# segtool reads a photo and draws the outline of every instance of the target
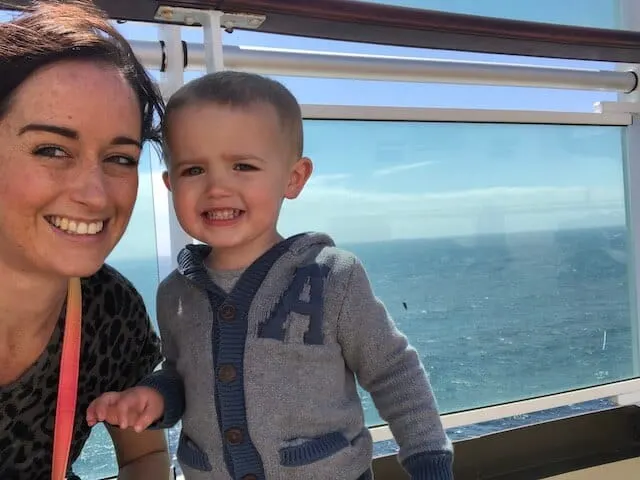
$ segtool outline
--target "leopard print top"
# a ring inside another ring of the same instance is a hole
[[[86,420],[86,411],[91,401],[104,392],[121,390],[135,385],[141,378],[150,373],[161,360],[160,342],[151,324],[142,299],[131,283],[111,267],[104,265],[94,276],[82,280],[83,318],[77,408],[69,465],[77,459],[90,433]],[[37,361],[16,382],[0,388],[0,480],[49,480],[51,476],[52,446],[64,313],[65,308],[47,347]]]

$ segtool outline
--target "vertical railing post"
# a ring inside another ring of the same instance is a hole
[[[628,258],[629,271],[631,320],[633,359],[633,376],[640,376],[640,311],[638,302],[640,301],[640,91],[637,87],[632,93],[618,95],[618,104],[613,103],[609,105],[609,110],[625,111],[632,115],[632,123],[627,127],[624,138],[624,172],[627,209],[626,214],[629,235]],[[620,27],[629,30],[640,31],[640,2],[636,0],[620,0],[619,4],[620,8],[619,17],[621,23]],[[637,76],[640,72],[640,65],[619,64],[616,69],[635,72]]]
[[[184,84],[184,55],[181,34],[181,29],[180,25],[163,24],[158,27],[158,34],[163,50],[162,63],[160,71],[160,87],[163,98],[167,101],[172,94]],[[169,272],[174,270],[177,266],[177,259],[179,251],[187,244],[193,243],[193,239],[184,231],[178,222],[170,192],[164,190],[168,204],[168,214],[170,249],[170,257],[171,263]],[[175,466],[171,465],[171,475],[173,479],[177,478]],[[169,431],[165,430],[165,439],[169,445]]]
[[[207,72],[216,72],[224,69],[221,20],[224,12],[213,10],[194,10],[175,8],[162,8],[158,14],[165,20],[175,20],[175,15],[186,15],[197,21],[203,26],[205,54],[205,61]],[[181,36],[181,29],[180,25],[164,24],[159,26],[159,38],[163,46],[163,63],[161,71],[161,87],[163,96],[166,100],[179,88],[184,84],[184,72],[185,62],[183,44]],[[193,239],[184,232],[177,219],[170,193],[168,193],[169,231],[170,238],[171,266],[172,270],[177,267],[177,256],[179,252],[186,244],[193,243]]]
[[[181,27],[177,25],[164,24],[159,26],[159,39],[163,45],[164,51],[163,57],[164,61],[161,70],[161,76],[160,85],[163,97],[167,100],[173,93],[183,85],[184,81],[184,57],[181,34]],[[177,267],[177,256],[179,252],[186,244],[193,243],[193,239],[183,230],[178,221],[176,216],[171,197],[171,193],[167,192],[169,219],[170,252],[171,258],[171,271]]]
[[[203,21],[204,37],[205,59],[206,69],[208,73],[220,71],[224,69],[223,50],[221,20],[223,13],[219,11],[207,11],[204,15]]]

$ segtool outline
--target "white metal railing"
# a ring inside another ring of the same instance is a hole
[[[131,41],[135,53],[146,67],[151,69],[196,70],[216,71],[225,68],[251,71],[271,75],[394,81],[513,86],[611,91],[622,93],[637,92],[638,79],[631,65],[617,71],[605,71],[469,62],[442,61],[418,58],[340,54],[324,52],[246,47],[223,45],[219,33],[219,18],[212,14],[204,26],[205,44],[182,43],[181,48],[163,46],[159,42]],[[636,133],[638,126],[629,110],[609,108],[606,112],[593,113],[415,108],[303,105],[303,116],[307,119],[344,119],[503,123],[602,125],[634,126],[629,133]],[[637,401],[640,390],[640,378],[602,385],[443,415],[443,422],[446,428],[452,428],[604,398],[614,399],[619,405]],[[374,441],[380,441],[393,438],[387,425],[371,428]],[[639,168],[633,167],[633,172],[627,172],[627,182],[637,180]],[[629,214],[634,220],[639,214],[640,210],[631,204]],[[629,228],[634,231],[640,223],[632,221]],[[634,268],[638,268],[640,260],[636,259]],[[632,235],[637,243],[640,236]],[[627,202],[636,198],[631,194]]]
[[[457,84],[492,85],[611,91],[625,93],[633,91],[637,85],[637,77],[632,71],[609,71],[528,66],[491,63],[450,61],[405,57],[383,56],[251,47],[226,45],[222,47],[224,68],[243,70],[269,75],[413,82],[431,82]],[[140,41],[131,40],[135,54],[147,68],[161,70],[167,54],[160,42]],[[187,69],[206,70],[208,57],[204,44],[183,43],[186,56],[179,61]]]
[[[468,122],[518,124],[591,125],[632,127],[634,116],[628,113],[602,110],[600,105],[594,105],[595,113],[582,113],[504,110],[461,109],[420,108],[364,106],[302,105],[302,111],[304,119],[322,119],[397,121],[453,122],[464,123]],[[527,414],[587,401],[610,398],[621,404],[635,401],[640,391],[640,378],[622,381],[512,402],[441,415],[445,429],[471,425],[492,420],[497,420],[517,415]],[[388,425],[369,428],[375,442],[389,440],[393,437]]]
[[[511,110],[406,107],[302,104],[301,107],[303,119],[347,120],[412,121],[435,122],[529,124],[627,126],[632,124],[632,115],[624,112],[605,112],[601,113]]]
[[[170,44],[150,41],[130,41],[137,56],[147,68],[158,70],[172,70],[175,78],[185,70],[199,70],[214,71],[226,68],[251,71],[271,75],[392,81],[511,86],[610,91],[622,93],[638,92],[638,78],[629,65],[617,71],[557,68],[490,63],[445,61],[417,58],[334,53],[222,45],[218,12],[210,11],[204,25],[204,44],[182,42],[179,49],[176,34],[171,39]],[[635,252],[640,251],[640,235],[634,234],[640,224],[640,203],[636,186],[640,184],[640,163],[628,160],[637,156],[640,134],[636,116],[627,112],[628,104],[616,112],[614,106],[604,113],[580,113],[485,110],[303,105],[303,116],[308,119],[347,119],[503,123],[568,124],[583,125],[616,125],[629,127],[628,134],[634,137],[627,150],[627,187],[628,214]],[[602,385],[443,415],[443,423],[447,429],[604,398],[614,399],[619,405],[640,401],[640,378]],[[393,438],[387,425],[370,428],[375,442]],[[183,244],[180,239],[174,241],[172,232],[172,258]],[[633,271],[640,271],[640,255],[634,255]],[[638,331],[638,317],[634,310],[632,322]],[[164,24],[161,29],[177,28]],[[171,221],[175,222],[173,211]],[[635,286],[640,293],[640,285]]]
[[[614,382],[614,383],[560,393],[508,403],[442,415],[442,421],[446,429],[472,425],[493,420],[498,420],[518,415],[528,414],[579,403],[602,399],[611,399],[620,405],[633,403],[624,401],[628,398],[636,399],[636,395],[640,390],[640,378],[631,380]],[[394,439],[388,424],[377,427],[371,427],[370,431],[375,442]]]

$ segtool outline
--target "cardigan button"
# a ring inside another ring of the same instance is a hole
[[[231,428],[225,431],[225,438],[229,444],[234,445],[240,445],[243,441],[243,433],[241,429],[237,428]]]
[[[235,367],[232,365],[221,365],[218,372],[218,377],[221,382],[227,383],[232,381],[236,379],[237,375]]]
[[[219,309],[218,311],[221,318],[226,321],[230,321],[234,319],[236,315],[236,309],[233,305],[229,304],[223,304]]]

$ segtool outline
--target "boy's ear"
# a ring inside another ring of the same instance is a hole
[[[165,185],[168,190],[171,191],[171,187],[170,182],[168,171],[164,171],[162,174],[162,178]]]
[[[285,194],[285,198],[290,199],[296,199],[303,189],[313,170],[313,162],[307,157],[302,157],[293,165]]]

